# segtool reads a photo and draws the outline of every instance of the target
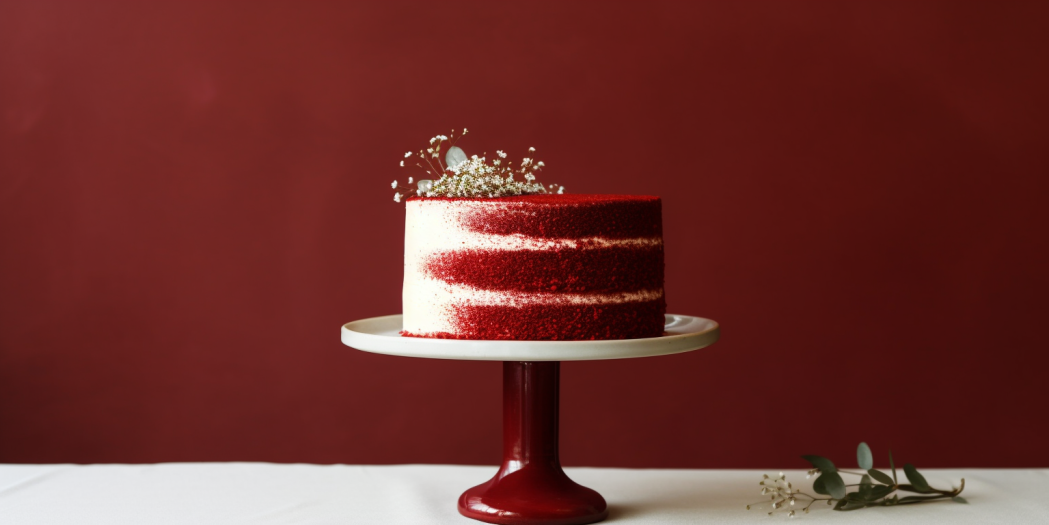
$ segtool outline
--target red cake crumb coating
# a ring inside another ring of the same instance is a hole
[[[442,244],[438,235],[422,238],[440,240],[411,258],[406,270],[406,284],[427,283],[426,293],[411,296],[431,310],[427,321],[412,326],[439,326],[438,330],[413,333],[407,321],[402,336],[482,340],[598,340],[660,337],[665,324],[664,263],[660,198],[651,196],[543,194],[489,199],[425,198],[410,219],[440,221],[469,235]],[[444,201],[432,204],[428,215],[426,201]]]
[[[647,247],[611,247],[533,251],[468,250],[442,253],[430,257],[425,267],[430,276],[450,283],[463,284],[487,290],[533,292],[597,293],[634,292],[642,290],[658,290],[662,288],[664,271],[663,249],[661,244]]]
[[[653,301],[599,305],[556,304],[527,306],[512,308],[493,306],[456,306],[457,321],[457,334],[444,333],[428,335],[437,338],[486,340],[602,340],[658,337],[663,334],[666,305],[663,299]]]
[[[497,210],[475,213],[467,222],[467,226],[475,231],[496,234],[517,234],[538,238],[577,239],[595,237],[614,239],[649,237],[662,237],[661,202],[658,197],[651,196],[540,194],[501,198],[501,205]]]

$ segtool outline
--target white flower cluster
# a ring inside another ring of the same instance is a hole
[[[514,180],[514,174],[496,165],[486,163],[486,158],[475,155],[454,167],[450,167],[440,179],[432,183],[428,191],[420,192],[421,196],[430,197],[434,196],[467,198],[474,197],[487,197],[491,198],[539,193],[546,191],[541,184],[530,182],[536,178],[529,173],[530,181],[526,182]]]
[[[785,473],[781,472],[775,478],[765,474],[759,484],[762,488],[761,495],[770,497],[762,502],[746,505],[747,510],[762,508],[767,503],[771,509],[767,514],[771,516],[778,511],[785,511],[789,518],[794,518],[796,514],[796,504],[803,503],[798,501],[799,497],[806,498],[809,502],[800,510],[807,514],[812,506],[817,501],[826,501],[828,505],[832,504],[834,498],[817,498],[793,487],[791,483],[786,481]],[[818,468],[808,472],[806,479],[819,472]]]
[[[545,166],[544,162],[528,157],[523,159],[519,168],[515,169],[502,162],[508,155],[500,149],[496,151],[497,157],[489,164],[485,157],[474,155],[468,158],[454,143],[468,132],[465,127],[457,139],[453,129],[450,137],[438,135],[430,139],[430,147],[417,153],[421,161],[414,165],[424,170],[430,177],[438,180],[419,180],[418,188],[408,188],[405,193],[396,192],[394,196],[395,203],[411,195],[426,197],[491,198],[542,193],[564,193],[564,187],[554,184],[546,186],[536,182],[535,174]],[[440,154],[443,144],[449,140],[453,141],[446,151],[446,163],[442,163]],[[391,184],[395,190],[400,186],[396,180]],[[405,159],[413,156],[413,152],[406,152]],[[408,185],[412,184],[414,178],[408,177]],[[535,152],[535,148],[528,149],[530,155]],[[519,176],[525,180],[515,180],[515,175]],[[399,165],[405,167],[403,159]]]

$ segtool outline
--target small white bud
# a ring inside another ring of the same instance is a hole
[[[394,180],[391,185],[391,188],[397,188],[398,184],[398,181]]]

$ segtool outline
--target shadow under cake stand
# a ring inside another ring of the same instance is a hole
[[[560,361],[615,359],[657,356],[697,350],[713,344],[719,338],[719,325],[712,320],[691,316],[668,314],[662,337],[640,339],[587,341],[501,341],[401,337],[402,315],[393,315],[350,322],[342,326],[342,343],[363,351],[399,356],[442,359],[503,361],[503,458],[501,467],[492,479],[463,493],[458,502],[458,510],[464,516],[489,523],[561,525],[594,523],[605,519],[608,513],[606,502],[600,494],[569,479],[560,466],[558,439]]]

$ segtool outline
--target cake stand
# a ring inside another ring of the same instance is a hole
[[[458,502],[458,510],[464,516],[489,523],[560,525],[594,523],[607,518],[607,504],[600,494],[569,479],[560,466],[558,439],[560,361],[615,359],[666,355],[700,349],[716,342],[719,336],[719,325],[708,318],[667,314],[663,336],[643,339],[588,341],[502,341],[435,339],[400,336],[402,315],[392,315],[349,322],[342,327],[342,343],[363,351],[399,356],[442,359],[503,361],[503,458],[501,467],[492,479],[463,493]]]

